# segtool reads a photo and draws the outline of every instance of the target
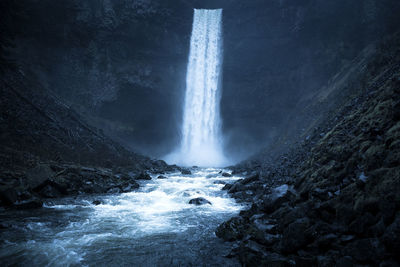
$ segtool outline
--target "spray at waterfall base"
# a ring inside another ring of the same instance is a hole
[[[205,9],[195,9],[192,30],[186,80],[186,88],[182,127],[181,129],[182,137],[180,146],[172,153],[165,157],[166,162],[187,166],[197,165],[198,166],[224,166],[228,164],[223,152],[220,111],[221,87],[222,45],[222,9],[207,10]]]

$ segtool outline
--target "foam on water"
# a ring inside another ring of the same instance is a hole
[[[77,264],[81,265],[106,264],[116,264],[161,265],[175,257],[181,260],[180,264],[201,260],[200,254],[204,253],[204,260],[207,261],[207,249],[212,249],[217,256],[217,250],[225,246],[214,235],[216,226],[237,213],[243,206],[239,205],[224,192],[220,190],[224,184],[213,183],[219,181],[232,182],[240,177],[221,177],[219,169],[195,169],[192,175],[168,174],[166,179],[154,179],[144,183],[139,191],[122,194],[97,196],[91,199],[87,197],[61,199],[46,203],[45,208],[36,211],[32,214],[28,211],[0,214],[0,219],[13,225],[13,227],[0,232],[1,243],[0,256],[1,262],[35,265],[60,266]],[[196,197],[204,197],[213,203],[200,206],[188,204],[189,200]],[[95,199],[103,203],[96,206],[90,203]],[[211,248],[194,248],[194,244]],[[192,247],[188,252],[186,247]]]

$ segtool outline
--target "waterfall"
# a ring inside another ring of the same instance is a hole
[[[182,165],[215,166],[221,166],[227,163],[222,151],[220,110],[219,109],[221,94],[221,80],[222,50],[222,9],[211,10],[199,9],[195,9],[192,30],[186,80],[186,88],[184,108],[183,112],[182,135],[180,147],[176,152],[169,156],[169,160]]]

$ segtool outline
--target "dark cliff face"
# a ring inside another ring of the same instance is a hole
[[[106,133],[125,141],[128,145],[132,142],[151,151],[156,146],[167,140],[174,140],[174,132],[177,127],[177,114],[180,106],[174,103],[181,101],[187,52],[185,40],[190,32],[180,20],[174,10],[160,3],[149,1],[64,1],[60,2],[48,1],[32,1],[28,0],[15,4],[16,19],[8,21],[16,30],[14,54],[21,69],[28,75],[39,77],[44,87],[54,92],[74,108],[87,117],[93,124],[104,129]]]
[[[219,226],[216,232],[217,236],[225,240],[239,242],[230,255],[237,255],[243,266],[267,266],[279,263],[283,266],[335,266],[378,265],[397,266],[399,261],[400,200],[399,196],[400,184],[399,147],[400,125],[400,49],[400,35],[396,34],[375,47],[369,47],[347,68],[333,79],[322,94],[318,95],[319,101],[326,106],[336,106],[330,113],[315,115],[323,118],[314,123],[315,127],[310,127],[307,137],[300,143],[291,147],[290,151],[268,161],[265,155],[259,155],[234,167],[235,172],[247,171],[254,174],[225,187],[232,196],[240,200],[252,203],[252,207]],[[316,105],[308,110],[322,110]],[[335,100],[335,104],[330,104],[329,100]],[[265,153],[271,155],[270,150]]]
[[[19,66],[26,74],[38,77],[44,87],[51,90],[74,107],[92,123],[101,128],[109,135],[149,155],[160,156],[173,148],[179,140],[179,126],[182,114],[182,105],[193,8],[224,8],[224,57],[222,111],[224,132],[227,140],[226,146],[230,155],[245,156],[270,143],[292,122],[286,118],[293,118],[309,96],[323,89],[323,85],[347,62],[353,59],[365,46],[398,29],[400,20],[396,15],[400,9],[400,3],[394,0],[344,1],[327,2],[322,0],[294,1],[176,1],[172,2],[151,0],[133,1],[43,1],[25,0],[17,3],[13,11],[17,15],[5,21],[14,28],[13,35],[15,47],[12,51]]]
[[[399,28],[400,22],[391,11],[400,8],[399,3],[392,1],[309,1],[248,1],[229,6],[224,12],[225,26],[225,43],[224,92],[222,104],[222,112],[226,133],[232,136],[231,144],[237,144],[247,140],[250,147],[262,147],[283,134],[282,130],[289,123],[300,123],[295,119],[288,122],[288,118],[297,116],[298,111],[308,104],[306,100],[316,92],[324,90],[323,86],[342,66],[356,57],[365,46],[378,40],[383,36]],[[238,147],[230,145],[233,149]]]

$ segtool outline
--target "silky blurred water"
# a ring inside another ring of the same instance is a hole
[[[165,160],[171,164],[177,164],[183,166],[223,166],[230,165],[223,152],[223,142],[221,132],[220,106],[222,82],[221,75],[221,69],[223,60],[222,45],[223,41],[222,28],[222,9],[195,9],[194,11],[186,78],[186,87],[181,134],[181,145],[174,151],[165,157]]]
[[[0,266],[6,266],[141,266],[238,266],[237,261],[222,256],[229,253],[231,244],[223,242],[216,237],[214,231],[219,224],[237,214],[243,207],[228,196],[226,192],[219,190],[224,186],[220,182],[233,182],[241,177],[222,177],[219,169],[192,169],[193,175],[171,174],[165,175],[168,179],[156,179],[156,175],[151,181],[143,181],[138,191],[129,193],[112,195],[84,196],[47,201],[44,208],[28,211],[0,211],[0,220],[7,229],[0,229]],[[188,204],[189,200],[196,197],[204,197],[213,204],[199,206]],[[92,204],[93,200],[100,200],[102,204],[96,206]]]

